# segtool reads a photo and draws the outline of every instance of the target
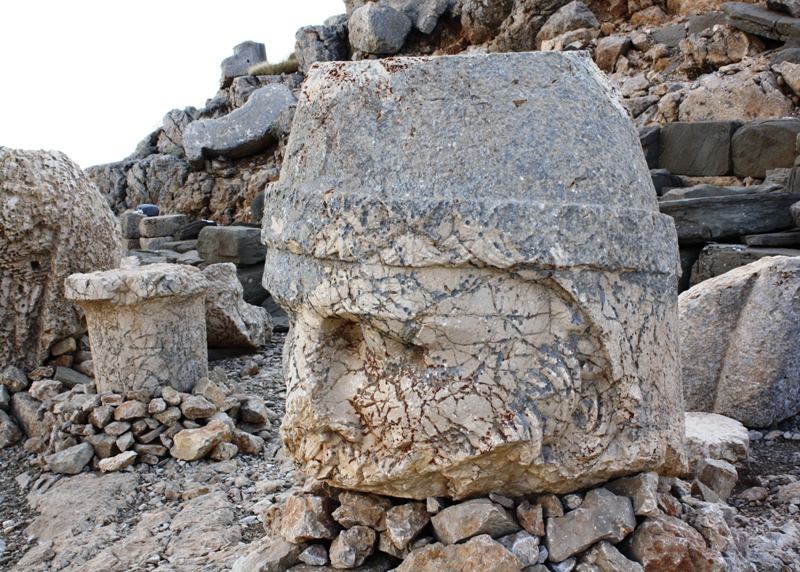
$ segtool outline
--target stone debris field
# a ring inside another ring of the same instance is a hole
[[[172,109],[129,157],[83,170],[60,151],[0,150],[0,571],[305,572],[800,572],[800,5],[797,1],[633,0],[344,0],[343,14],[297,31],[294,57],[270,63],[263,44],[245,40],[221,64],[220,91],[201,108]]]

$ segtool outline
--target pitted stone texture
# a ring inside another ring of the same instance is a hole
[[[67,281],[67,297],[80,303],[87,315],[97,391],[102,393],[144,389],[151,393],[158,387],[170,386],[186,393],[201,379],[208,376],[204,300],[207,282],[202,272],[184,265],[154,264],[145,266],[123,268],[111,271],[71,275]]]
[[[685,400],[687,410],[718,413],[737,420],[749,428],[767,427],[797,413],[800,409],[800,312],[796,285],[800,279],[800,258],[768,257],[698,284],[680,296],[681,359]]]
[[[230,263],[209,265],[203,272],[208,284],[205,299],[207,340],[209,347],[231,347],[258,348],[271,339],[272,333],[271,318],[266,309],[246,303],[243,298],[243,288],[237,277],[236,265]]]
[[[413,551],[406,558],[395,572],[464,572],[478,570],[483,570],[497,572],[517,572],[523,568],[522,563],[510,552],[488,535],[480,535],[463,544],[453,545],[445,545],[438,542]]]
[[[218,119],[206,119],[190,123],[185,129],[183,143],[187,160],[196,169],[202,168],[206,157],[210,158],[219,155],[232,158],[244,158],[262,151],[289,131],[296,99],[287,86],[280,84],[271,84],[254,91],[250,96],[246,104],[227,115]]]
[[[48,350],[53,342],[84,333],[82,309],[64,297],[64,279],[72,273],[108,269],[117,266],[121,256],[121,237],[119,225],[101,194],[76,164],[61,152],[21,151],[0,146],[0,298],[0,369],[10,364],[30,370],[40,365],[48,356]]]
[[[289,312],[294,327],[286,351],[288,395],[282,434],[288,451],[309,475],[346,488],[423,500],[430,496],[465,497],[493,492],[512,497],[539,491],[569,492],[629,472],[662,469],[668,472],[682,464],[683,413],[677,368],[676,239],[673,222],[657,213],[656,199],[635,128],[598,69],[580,54],[551,52],[328,63],[311,69],[290,136],[281,180],[271,188],[262,232],[267,245],[264,285]]]

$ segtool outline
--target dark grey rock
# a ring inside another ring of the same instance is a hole
[[[235,264],[245,266],[258,264],[264,261],[266,253],[266,248],[260,241],[260,230],[256,228],[236,227],[206,227],[199,233],[197,249],[200,256],[209,264],[224,262],[231,262]]]
[[[447,9],[450,3],[449,0],[382,0],[382,3],[388,5],[404,14],[411,20],[413,27],[425,34],[430,34],[434,29],[440,17]]]
[[[786,48],[774,51],[769,55],[767,56],[771,64],[775,65],[783,62],[787,62],[796,64],[800,64],[800,48],[796,47],[786,47]]]
[[[0,410],[4,411],[8,411],[10,407],[11,397],[10,391],[6,385],[0,384]]]
[[[750,234],[757,234],[787,229],[795,226],[789,207],[800,199],[800,195],[785,193],[771,193],[747,195],[688,199],[660,202],[659,207],[661,212],[674,218],[680,244],[693,244],[715,240],[733,239]]]
[[[125,239],[138,239],[141,235],[139,231],[139,222],[146,217],[142,212],[136,211],[128,211],[123,213],[119,217],[120,225],[122,233],[122,237]]]
[[[639,138],[647,163],[649,169],[657,169],[658,167],[660,128],[659,126],[638,127]]]
[[[629,98],[623,101],[634,119],[637,118],[654,105],[660,101],[660,97],[653,95],[647,95],[645,96]]]
[[[189,218],[185,215],[167,215],[142,218],[139,223],[139,233],[142,238],[174,237],[175,232],[189,223]]]
[[[65,449],[46,458],[47,464],[51,471],[55,473],[74,475],[80,473],[89,462],[94,455],[94,450],[91,444],[87,443],[82,443]]]
[[[12,419],[7,415],[3,409],[0,409],[0,449],[2,449],[17,443],[22,440],[23,436],[19,429]],[[6,386],[0,386],[0,394],[2,390]]]
[[[139,205],[136,210],[147,209],[145,213],[148,217],[157,216],[159,211],[151,208],[160,205],[164,206],[174,204],[174,197],[176,190],[183,186],[190,172],[189,166],[186,160],[170,155],[153,155],[131,165],[126,174],[127,192],[127,203],[131,205]]]
[[[792,168],[796,155],[796,140],[800,130],[800,120],[793,118],[789,119],[768,119],[754,121],[742,127],[732,137],[732,157],[734,174],[740,177],[751,177],[762,179],[766,176],[766,170],[781,168]]]
[[[313,26],[300,27],[295,36],[295,55],[298,61],[300,71],[306,73],[313,63],[321,61],[329,61],[346,60],[348,55],[347,30],[347,20],[345,14],[331,20],[331,25]]]
[[[651,34],[654,41],[658,44],[663,44],[671,48],[679,47],[678,46],[681,40],[685,39],[687,34],[685,24],[676,24],[662,29],[654,30]]]
[[[657,194],[658,196],[662,196],[667,190],[682,187],[683,181],[677,176],[673,175],[665,169],[651,169],[651,178]]]
[[[173,237],[175,241],[185,241],[197,239],[200,233],[203,228],[217,226],[216,222],[208,220],[197,220],[183,226],[174,231]]]
[[[690,288],[693,266],[697,261],[703,248],[703,245],[682,245],[679,250],[679,257],[681,269],[681,275],[678,282],[678,292],[680,293]]]
[[[297,100],[290,90],[282,84],[272,84],[254,91],[244,106],[219,119],[210,119],[193,122],[184,131],[184,146],[188,162],[196,169],[201,169],[204,165],[204,158],[219,155],[234,158],[242,158],[261,152],[272,143],[288,132]]]
[[[755,248],[737,244],[712,244],[704,247],[692,269],[690,283],[693,286],[711,278],[721,275],[731,270],[751,263],[768,256],[788,256],[793,257],[800,256],[800,250],[783,248]]]
[[[173,109],[165,115],[162,121],[162,130],[158,138],[157,149],[159,153],[173,155],[179,158],[183,158],[185,154],[183,146],[183,134],[187,126],[192,122],[200,118],[200,113],[195,107],[188,107],[183,110],[177,109]]]
[[[728,18],[728,24],[745,32],[779,41],[786,42],[791,36],[795,36],[800,29],[800,19],[771,11],[764,5],[739,2],[729,2],[722,4],[722,10]]]
[[[676,174],[695,176],[725,176],[731,171],[731,139],[740,124],[732,121],[704,121],[702,122],[675,122],[666,124],[660,131],[659,156],[659,167]]]
[[[705,184],[670,190],[662,195],[661,201],[667,201],[680,200],[694,198],[750,195],[755,194],[761,194],[771,192],[784,191],[784,187],[780,185],[774,184],[723,187]]]
[[[251,221],[256,224],[260,225],[264,214],[265,200],[266,191],[263,191],[256,195],[256,196],[251,203],[250,207],[251,213]]]
[[[288,315],[284,309],[279,306],[271,296],[268,296],[261,305],[270,313],[273,325],[273,330],[277,332],[286,332],[289,328],[289,320]]]
[[[767,0],[766,4],[768,9],[773,11],[787,14],[795,18],[800,17],[800,1],[796,0]]]
[[[264,263],[248,266],[241,266],[237,267],[237,277],[244,290],[243,297],[248,304],[259,306],[269,297],[269,293],[263,287],[261,283],[264,270]]]
[[[711,12],[703,14],[695,14],[689,15],[687,30],[688,35],[698,34],[704,30],[713,28],[716,25],[727,25],[727,16],[721,12]]]
[[[237,45],[233,49],[234,55],[223,60],[221,64],[221,75],[220,84],[222,88],[230,86],[232,80],[236,77],[247,75],[249,67],[267,60],[264,44],[251,41],[247,41]]]
[[[796,203],[792,205],[791,204],[790,211],[792,216],[797,226],[800,226],[800,203]]]
[[[395,54],[401,49],[412,26],[412,22],[407,16],[391,7],[376,3],[369,3],[354,10],[348,20],[349,40],[354,49],[371,54]]]
[[[785,247],[800,247],[800,233],[799,229],[780,233],[771,233],[755,235],[749,235],[745,237],[747,246]]]
[[[60,366],[56,368],[54,379],[61,382],[64,388],[71,389],[77,385],[89,385],[94,383],[93,379],[74,370],[73,369]]]

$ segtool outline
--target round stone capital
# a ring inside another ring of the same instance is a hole
[[[204,293],[207,288],[207,280],[199,270],[185,265],[169,264],[153,264],[151,265],[114,269],[107,271],[72,275],[66,279],[66,297],[77,302],[107,302],[117,305],[134,305],[151,299],[173,297],[188,297]]]

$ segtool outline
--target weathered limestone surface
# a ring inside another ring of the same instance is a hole
[[[39,366],[48,356],[49,346],[54,342],[83,333],[82,310],[64,297],[64,279],[72,273],[109,269],[117,265],[121,257],[119,225],[96,187],[67,156],[59,152],[23,151],[0,147],[0,369],[10,364],[29,370]]]
[[[199,270],[186,265],[153,264],[139,267],[129,267],[103,272],[71,275],[67,280],[66,296],[80,304],[86,312],[92,349],[96,386],[99,393],[145,389],[152,393],[156,387],[170,386],[186,393],[201,379],[208,376],[204,296],[208,282]]]
[[[347,488],[418,499],[434,496],[464,497],[492,492],[514,496],[534,491],[570,491],[625,474],[646,470],[678,471],[683,462],[683,412],[677,367],[676,236],[671,219],[660,215],[637,135],[626,112],[595,65],[581,54],[549,52],[326,63],[311,70],[298,108],[281,175],[267,199],[271,207],[262,224],[268,253],[263,284],[291,316],[294,327],[285,353],[288,395],[282,434],[288,451],[310,476]]]
[[[210,347],[235,347],[258,348],[271,339],[272,329],[270,316],[266,309],[246,303],[243,298],[243,288],[237,277],[236,265],[230,263],[209,265],[203,272],[208,282],[208,287],[205,297],[207,342]]]
[[[680,295],[681,362],[686,410],[712,412],[736,419],[748,427],[767,427],[800,411],[800,309],[798,305],[797,283],[800,278],[800,258],[767,257],[699,284]]]
[[[697,412],[687,412],[685,417],[686,421],[686,436],[685,445],[689,466],[690,473],[694,474],[694,469],[701,460],[708,459],[722,460],[735,464],[745,460],[748,456],[750,440],[748,431],[740,422],[725,416],[713,413]]]

